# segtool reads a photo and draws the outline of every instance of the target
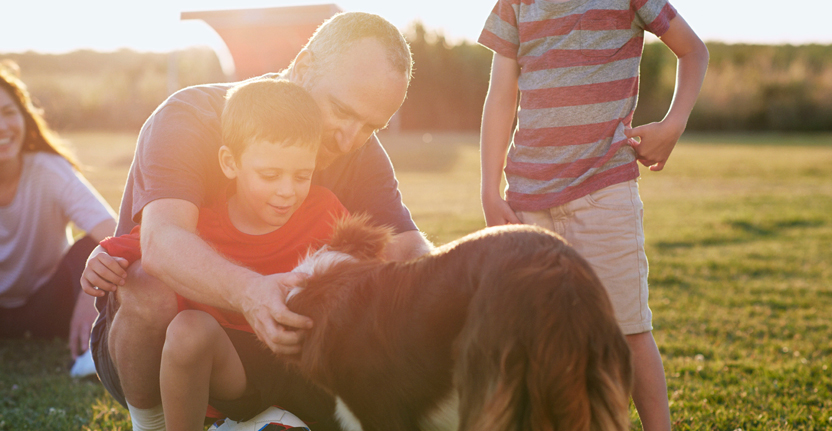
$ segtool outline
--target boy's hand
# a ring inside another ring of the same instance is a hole
[[[482,203],[486,224],[488,227],[509,224],[520,224],[522,223],[506,201],[498,196],[487,198],[483,196]]]
[[[96,297],[104,296],[105,292],[115,292],[117,287],[125,284],[127,276],[126,270],[129,265],[127,260],[117,257],[113,257],[108,254],[101,247],[97,247],[93,252],[89,258],[81,277],[81,286],[86,294]]]
[[[628,144],[634,148],[637,156],[637,160],[652,171],[661,171],[664,167],[679,138],[684,130],[684,126],[680,127],[669,123],[665,121],[652,123],[632,128],[628,128],[624,130],[625,135],[630,138]],[[637,142],[634,138],[636,137],[640,138]]]
[[[313,323],[309,318],[292,312],[285,306],[285,300],[289,291],[296,287],[308,276],[297,273],[280,273],[261,277],[256,285],[252,285],[247,289],[245,300],[241,307],[241,312],[249,323],[260,340],[264,342],[272,351],[278,354],[295,354],[300,352],[303,332],[299,330],[311,328]]]

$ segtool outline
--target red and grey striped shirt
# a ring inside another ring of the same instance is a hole
[[[637,178],[639,174],[634,151],[627,143],[624,128],[630,127],[637,101],[639,69],[645,30],[660,36],[666,31],[677,12],[666,0],[570,0],[561,4],[544,0],[498,0],[484,27],[478,42],[500,55],[517,60],[520,70],[518,83],[521,94],[517,128],[509,151],[505,171],[508,182],[506,198],[515,211],[537,211],[559,206],[610,185]]]

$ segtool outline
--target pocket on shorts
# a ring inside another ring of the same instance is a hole
[[[641,202],[638,197],[637,188],[635,180],[632,180],[615,184],[593,192],[586,196],[586,200],[591,206],[602,209],[610,209],[621,210],[634,209],[638,206],[636,201]]]

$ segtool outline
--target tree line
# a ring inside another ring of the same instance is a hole
[[[171,92],[189,85],[227,81],[215,54],[207,48],[195,48],[171,53],[141,53],[128,50],[106,53],[83,50],[65,54],[13,53],[0,55],[0,59],[11,59],[20,65],[22,78],[46,113],[47,119],[58,129],[137,130],[150,114]],[[710,131],[832,131],[832,45],[758,45],[709,43],[710,65],[701,94],[690,118],[688,130]],[[487,89],[492,55],[489,50],[470,42],[451,43],[440,33],[427,30],[417,22],[404,32],[413,50],[415,68],[410,90],[398,116],[398,128],[407,131],[477,130]],[[675,79],[675,57],[662,43],[646,43],[641,65],[640,94],[634,124],[661,120],[671,100]]]

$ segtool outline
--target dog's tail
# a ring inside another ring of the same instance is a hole
[[[493,273],[486,279],[472,302],[467,322],[460,337],[456,374],[457,386],[460,390],[460,430],[519,431],[576,431],[627,430],[629,426],[628,404],[632,381],[630,351],[614,317],[611,304],[601,283],[588,264],[569,247],[563,244],[538,259],[540,266]]]

